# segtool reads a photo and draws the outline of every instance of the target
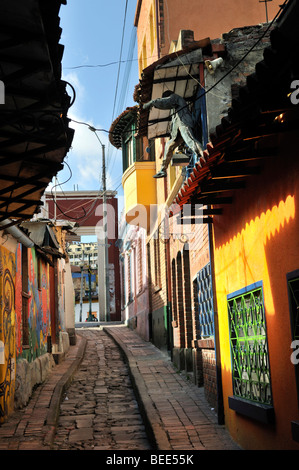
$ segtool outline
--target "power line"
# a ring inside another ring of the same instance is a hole
[[[120,54],[118,70],[117,78],[115,95],[114,102],[113,110],[112,115],[112,120],[113,122],[116,101],[118,89],[119,79],[121,63],[121,59],[123,48],[124,36],[125,28],[127,13],[128,0],[126,0],[124,17],[122,35],[121,46],[120,50]]]
[[[119,115],[123,109],[126,96],[127,96],[129,84],[129,77],[131,76],[132,68],[132,61],[128,60],[125,69],[123,77],[123,81],[116,114]],[[130,41],[128,52],[128,57],[132,58],[135,50],[136,42],[136,34],[135,27],[133,27],[131,32],[131,36]],[[113,151],[111,157],[108,162],[107,168],[112,172],[116,158],[117,149],[113,148]],[[111,150],[111,144],[109,141],[108,148],[108,153],[110,156]]]
[[[114,65],[118,65],[119,63],[123,64],[126,63],[130,63],[137,62],[138,60],[138,58],[134,59],[129,59],[118,61],[114,61],[109,63],[99,64],[91,64],[81,65],[69,67],[64,67],[64,70],[71,70],[87,68],[105,68]],[[148,59],[153,59],[158,58],[158,55],[154,55],[152,56],[146,58]]]
[[[236,64],[222,76],[220,77],[218,81],[213,84],[209,89],[204,89],[200,95],[193,100],[196,101],[209,93],[239,66],[254,49],[265,36],[269,31],[288,1],[289,0],[285,0],[285,1],[282,5],[281,4],[277,13],[264,32],[242,57],[238,60]],[[139,127],[139,131],[156,124],[154,122],[142,127]],[[96,130],[108,133],[113,135],[115,133],[104,129],[96,129]],[[182,109],[188,106],[188,104],[178,110],[173,112],[170,116],[171,117],[176,114]],[[75,121],[76,122],[89,126],[89,124],[83,122]]]
[[[280,6],[278,11],[273,19],[269,24],[269,25],[264,32],[253,45],[249,49],[237,62],[233,67],[229,70],[216,82],[208,89],[204,89],[200,96],[195,98],[194,102],[199,99],[203,96],[208,94],[213,89],[239,66],[245,59],[254,49],[265,36],[271,28],[274,23],[285,6],[289,0],[285,0],[285,2]],[[85,125],[91,128],[92,126],[86,122],[78,121],[71,119],[74,123],[75,122],[79,124]],[[113,134],[114,133],[104,129],[100,129],[92,128],[93,131],[98,131],[105,132],[109,134]],[[170,117],[176,114],[182,109],[188,106],[188,104],[171,114]],[[138,129],[139,131],[150,126],[156,123],[152,123]],[[69,181],[70,177],[66,182],[61,184],[64,184]],[[120,183],[116,189],[122,184]],[[124,19],[124,25],[125,23],[125,17]],[[127,8],[127,1],[126,6]],[[115,99],[116,101],[116,94]],[[120,66],[120,60],[119,63]],[[115,100],[114,103],[115,106]],[[114,109],[113,112],[114,115]]]

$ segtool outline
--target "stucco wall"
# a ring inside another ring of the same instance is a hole
[[[291,421],[298,417],[298,406],[294,367],[290,358],[292,352],[291,345],[292,340],[286,274],[299,268],[299,243],[298,239],[299,221],[297,213],[299,205],[298,178],[299,174],[297,141],[295,137],[285,135],[280,141],[280,156],[269,161],[263,160],[263,170],[260,175],[247,182],[246,190],[240,190],[236,196],[232,205],[224,208],[223,215],[214,218],[215,248],[215,270],[220,336],[223,388],[226,423],[232,435],[245,449],[298,449],[299,444],[291,440]],[[227,295],[262,280],[264,297],[273,402],[275,414],[275,425],[263,425],[249,418],[239,415],[228,407],[228,396],[233,395],[227,300]]]

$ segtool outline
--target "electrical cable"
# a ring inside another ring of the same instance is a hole
[[[64,70],[70,70],[86,68],[104,68],[109,66],[116,65],[120,63],[136,62],[139,60],[137,59],[126,59],[128,60],[116,61],[104,64],[79,65],[77,66],[68,67],[64,67]],[[154,55],[146,58],[147,60],[150,59],[154,59],[158,58],[158,55]]]
[[[286,4],[289,0],[285,0],[283,4],[280,6],[278,11],[273,19],[269,24],[269,25],[261,36],[257,40],[242,57],[238,60],[236,64],[222,76],[208,89],[204,89],[203,93],[198,97],[193,100],[196,101],[201,98],[205,95],[211,92],[216,86],[236,69],[246,58],[253,50],[265,36],[271,28],[274,23],[277,19],[279,15],[284,8]],[[151,123],[144,126],[138,128],[138,131],[148,128],[148,127],[157,124],[155,123]],[[188,106],[188,104],[178,110],[173,112],[170,116],[171,117],[178,113],[182,109]],[[109,134],[113,134],[114,133],[105,129],[96,129],[94,130],[105,132]],[[89,126],[89,124],[83,122],[75,121],[76,122]]]
[[[82,222],[86,220],[91,214],[97,201],[99,196],[103,196],[104,192],[100,190],[99,189],[98,194],[95,199],[88,211],[86,212],[83,206],[84,204],[81,205],[76,207],[78,208],[82,207],[83,211],[84,211],[84,215],[80,217],[73,217],[69,215],[67,215],[67,212],[74,211],[76,208],[72,208],[67,211],[64,211],[59,205],[55,199],[55,197],[53,194],[53,190],[58,186],[64,185],[65,184],[71,180],[72,176],[72,171],[68,163],[65,161],[64,163],[66,164],[70,172],[70,174],[69,178],[65,181],[52,186],[51,191],[52,198],[54,203],[60,212],[62,214],[68,218],[77,221],[81,220],[80,221]],[[118,191],[116,190],[122,185],[121,181],[116,188],[112,191]],[[106,193],[111,191],[112,190],[106,190]]]
[[[253,50],[265,36],[268,32],[289,0],[285,0],[283,4],[279,6],[279,9],[272,21],[269,24],[269,25],[264,32],[253,45],[249,49],[237,62],[234,66],[223,75],[221,76],[219,80],[214,83],[208,90],[206,88],[199,96],[194,99],[194,102],[211,92],[212,88],[213,89],[239,66]],[[190,105],[186,104],[176,111],[170,114],[170,118],[176,114],[180,111],[188,107]],[[151,123],[143,128],[147,127],[150,125],[154,125],[157,123]],[[139,130],[143,130],[140,127]]]
[[[277,19],[283,9],[288,2],[288,0],[285,0],[283,4],[279,6],[279,9],[275,16],[269,24],[269,25],[261,36],[257,40],[242,57],[238,60],[236,64],[215,82],[208,90],[204,89],[203,93],[198,97],[196,97],[194,101],[209,93],[223,80],[237,68],[254,49],[265,36],[271,28],[274,23]],[[94,128],[88,123],[72,119],[70,120],[79,124],[85,125],[92,129],[90,130],[105,132],[109,134],[113,134],[114,133],[104,129],[100,129]],[[147,128],[151,125],[155,125],[152,123],[138,129],[140,132],[143,128]],[[179,110],[171,114],[170,118],[171,117],[179,112]],[[71,175],[69,179],[61,184],[66,184],[71,178]],[[179,109],[183,109],[189,105],[187,105]],[[75,219],[75,220],[79,220],[83,217]],[[122,184],[120,183],[116,189]],[[70,171],[71,169],[67,163]],[[51,193],[53,189],[52,187]],[[127,1],[126,6],[127,8]],[[115,99],[116,101],[116,94]],[[125,18],[124,21],[125,24]],[[115,106],[115,100],[114,103]],[[113,112],[114,115],[114,109]]]
[[[112,123],[114,119],[114,115],[116,100],[118,89],[119,79],[121,64],[121,58],[123,49],[124,37],[125,28],[127,13],[128,0],[126,0],[124,18],[123,23],[122,38],[121,43],[120,54],[118,70],[117,78],[115,95],[113,108],[112,117]]]
[[[116,114],[119,115],[122,111],[124,106],[124,102],[128,92],[129,82],[129,78],[131,74],[132,70],[132,61],[127,61],[123,77],[123,81],[120,95]],[[128,52],[128,57],[132,57],[134,53],[136,44],[136,38],[135,27],[133,27],[131,32],[131,36],[130,41]],[[113,148],[113,153],[109,159],[107,166],[107,170],[109,168],[110,172],[112,172],[116,160],[117,148]],[[111,144],[109,141],[108,150],[108,155],[110,155]]]

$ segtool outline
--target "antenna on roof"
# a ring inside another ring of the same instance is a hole
[[[268,19],[268,10],[267,3],[273,0],[259,0],[259,3],[265,3],[266,16],[266,20],[267,24],[269,22]]]

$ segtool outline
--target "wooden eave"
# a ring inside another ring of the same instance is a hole
[[[66,4],[65,0],[53,0],[49,2],[41,2],[37,0],[11,0],[0,7],[0,78],[5,86],[5,104],[0,104],[0,222],[8,218],[15,223],[32,218],[39,210],[43,193],[52,179],[63,167],[63,161],[71,145],[74,132],[69,126],[67,115],[71,100],[66,90],[67,84],[61,80],[61,61],[63,53],[63,46],[59,44],[61,33],[58,14],[61,4]]]
[[[201,204],[216,207],[232,203],[237,191],[245,189],[247,180],[262,172],[264,160],[273,158],[277,155],[279,138],[279,134],[298,132],[299,126],[299,108],[291,104],[289,96],[291,83],[295,76],[299,76],[299,62],[295,53],[299,46],[299,34],[298,30],[299,12],[298,2],[294,2],[292,14],[284,15],[270,34],[271,46],[265,49],[263,61],[257,63],[255,73],[247,77],[246,86],[240,88],[238,99],[233,101],[227,117],[223,119],[217,128],[215,134],[210,136],[211,141],[204,153],[205,161],[201,160],[196,163],[191,173],[182,186],[175,200],[173,216],[182,210],[185,204]],[[212,213],[210,219],[210,223],[213,219]]]

